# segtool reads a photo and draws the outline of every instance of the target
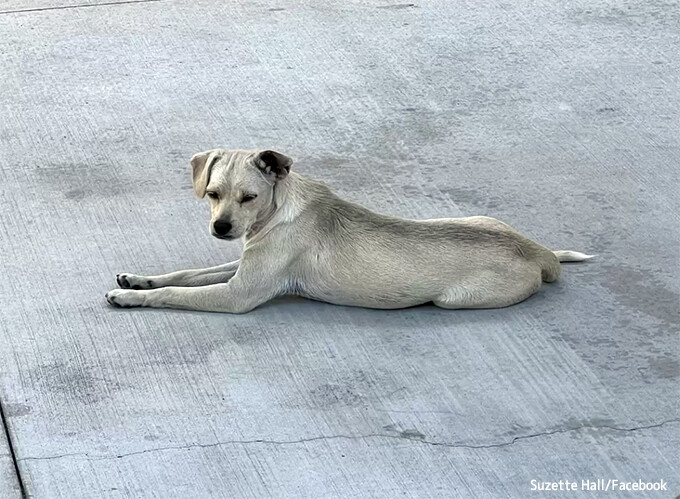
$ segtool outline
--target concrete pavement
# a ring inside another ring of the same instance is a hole
[[[680,16],[677,2],[475,2],[301,1],[217,2],[213,1],[83,2],[0,2],[0,297],[0,398],[26,492],[35,498],[150,497],[527,497],[533,481],[578,481],[570,497],[601,497],[603,493],[580,489],[582,480],[667,481],[669,490],[648,497],[672,497],[680,492],[678,209]],[[238,244],[219,241],[208,235],[208,205],[192,196],[188,159],[194,152],[217,146],[279,149],[297,159],[294,169],[326,182],[344,196],[380,211],[411,217],[494,215],[554,249],[574,249],[600,255],[587,264],[565,266],[563,278],[518,306],[502,310],[447,311],[428,306],[398,311],[365,310],[285,298],[241,316],[161,310],[116,310],[103,299],[118,272],[155,273],[222,263],[238,257]],[[17,493],[7,448],[0,440],[0,498]]]

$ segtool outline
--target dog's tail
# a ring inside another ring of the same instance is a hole
[[[566,250],[560,250],[558,251],[553,251],[554,255],[558,258],[559,262],[579,262],[591,259],[598,255],[590,255],[579,252]]]
[[[561,266],[560,262],[578,262],[587,260],[592,258],[596,255],[589,255],[574,251],[552,251],[544,249],[539,260],[541,267],[542,280],[546,282],[554,282],[561,274]]]

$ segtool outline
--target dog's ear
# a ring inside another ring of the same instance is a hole
[[[257,153],[254,158],[254,163],[265,175],[274,177],[277,181],[287,176],[293,163],[293,159],[281,153],[271,150],[265,150]]]
[[[216,160],[222,156],[222,152],[219,148],[210,150],[195,154],[190,160],[192,168],[192,182],[195,193],[199,198],[203,198],[206,193],[206,189],[210,179],[212,167]]]

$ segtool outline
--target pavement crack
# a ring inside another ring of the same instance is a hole
[[[211,448],[229,445],[251,445],[255,444],[274,445],[295,445],[318,441],[339,439],[352,440],[358,440],[374,438],[380,438],[414,442],[419,444],[451,448],[480,449],[500,448],[511,446],[519,441],[572,432],[591,429],[596,430],[607,430],[621,432],[634,432],[658,428],[668,424],[680,423],[680,418],[642,426],[624,427],[609,425],[583,425],[565,428],[561,428],[517,436],[502,442],[487,444],[469,444],[462,442],[444,442],[429,440],[415,436],[406,436],[398,434],[374,433],[359,435],[324,435],[293,440],[252,439],[246,440],[228,440],[202,444],[203,443],[160,447],[112,455],[100,455],[85,453],[68,453],[50,456],[18,458],[18,461],[35,461],[59,459],[69,457],[83,457],[89,460],[102,460],[119,459],[142,454],[174,450],[189,450],[197,448]]]
[[[519,441],[553,435],[591,429],[598,430],[604,429],[613,431],[626,432],[633,432],[661,427],[667,424],[680,423],[680,418],[665,421],[649,425],[632,427],[621,427],[609,425],[582,425],[565,428],[561,428],[523,435],[513,437],[512,439],[504,442],[489,444],[482,444],[478,445],[472,444],[453,443],[453,444],[429,442],[432,445],[440,445],[450,447],[458,447],[474,449],[496,448],[510,446]]]
[[[0,15],[18,13],[35,12],[70,9],[94,7],[107,6],[125,4],[146,3],[163,1],[161,0],[122,0],[118,1],[113,1],[91,4],[79,4],[59,6],[55,6],[38,8],[20,9],[14,10],[0,11]]]

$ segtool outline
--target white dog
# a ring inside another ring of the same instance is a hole
[[[417,221],[378,214],[335,195],[323,184],[291,172],[292,159],[272,150],[256,151],[215,149],[192,156],[193,186],[198,197],[208,196],[211,206],[211,233],[216,237],[228,240],[243,238],[244,246],[240,260],[211,268],[181,271],[159,276],[117,275],[119,287],[105,295],[110,304],[122,307],[164,307],[232,313],[244,313],[279,295],[294,294],[336,304],[386,309],[409,307],[430,302],[447,309],[505,307],[526,299],[538,290],[542,281],[553,282],[561,273],[560,261],[583,261],[592,256],[572,251],[552,251],[526,238],[504,223],[489,217],[448,218]]]

